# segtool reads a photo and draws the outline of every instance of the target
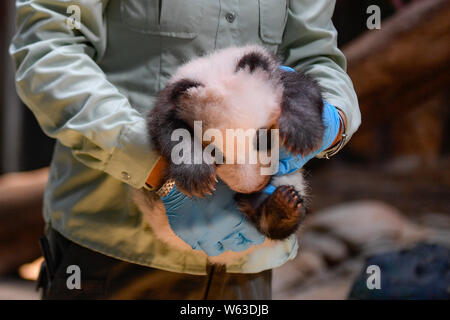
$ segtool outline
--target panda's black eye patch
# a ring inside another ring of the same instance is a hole
[[[236,72],[240,70],[248,68],[251,74],[254,70],[255,70],[259,68],[268,72],[270,71],[270,63],[266,57],[265,57],[261,54],[257,52],[252,52],[247,54],[246,54],[241,58],[237,64],[236,68]]]
[[[266,151],[271,150],[273,141],[272,140],[271,130],[266,128],[260,128],[259,130],[258,128],[255,138],[255,149],[258,151]]]
[[[172,84],[170,90],[170,98],[172,102],[176,103],[181,95],[182,95],[190,88],[202,86],[202,84],[201,83],[194,80],[188,79],[182,79]]]

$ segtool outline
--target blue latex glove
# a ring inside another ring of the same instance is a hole
[[[279,168],[277,176],[288,174],[293,172],[303,167],[307,162],[318,154],[329,148],[335,139],[339,131],[340,125],[340,117],[336,108],[324,100],[324,106],[322,119],[325,126],[325,129],[322,141],[321,147],[317,150],[307,155],[299,155],[295,156],[288,153],[284,147],[280,147],[279,164]],[[264,190],[265,193],[271,194],[275,191],[275,187],[269,184]],[[286,66],[280,66],[281,69],[288,71],[295,72],[295,70]]]
[[[287,66],[280,66],[280,70],[281,69],[285,71],[294,72],[296,71],[292,68]]]
[[[193,249],[202,250],[209,256],[216,256],[228,250],[237,251],[243,251],[255,244],[260,244],[265,240],[265,236],[257,231],[257,229],[250,223],[242,212],[238,210],[234,197],[235,192],[228,188],[226,184],[220,181],[216,185],[216,190],[213,194],[204,198],[189,198],[175,187],[172,190],[167,196],[161,198],[166,210],[170,225],[175,234],[189,244]]]

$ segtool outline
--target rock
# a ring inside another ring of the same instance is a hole
[[[450,249],[442,246],[421,243],[413,248],[383,253],[368,258],[366,263],[351,289],[349,296],[350,299],[450,299]],[[367,284],[368,275],[366,271],[369,265],[377,265],[380,269],[380,289],[368,289]]]
[[[427,229],[418,226],[409,221],[395,208],[383,202],[367,200],[368,201],[358,201],[335,206],[318,212],[310,218],[305,227],[305,233],[312,231],[326,233],[346,243],[350,250],[368,252],[374,252],[404,246],[412,243],[416,243],[425,239],[428,233]]]
[[[339,277],[326,282],[322,282],[306,288],[297,292],[290,292],[280,295],[279,299],[300,300],[342,300],[346,299],[353,280],[351,277]]]
[[[364,264],[364,259],[357,258],[346,260],[345,263],[335,268],[325,269],[311,276],[304,276],[301,283],[295,282],[291,282],[289,286],[282,287],[282,290],[273,290],[273,299],[293,299],[297,300],[326,299],[342,300],[347,298],[350,289],[354,281],[360,273],[360,271]]]
[[[320,272],[326,269],[326,264],[321,255],[318,254],[314,251],[309,250],[300,248],[297,258],[292,262],[296,267],[303,275],[307,276],[311,276]]]
[[[417,219],[419,224],[425,227],[429,228],[428,234],[426,240],[426,242],[443,245],[443,246],[450,247],[450,214],[433,213],[429,213],[421,216]]]
[[[428,214],[424,214],[418,218],[418,223],[425,226],[432,228],[441,229],[450,229],[450,215],[448,214],[436,213],[426,213]]]
[[[294,289],[303,282],[326,269],[326,264],[321,256],[314,252],[300,248],[297,256],[294,260],[287,263],[280,267],[273,270],[273,280],[272,284],[274,292],[281,292]]]
[[[431,229],[426,239],[426,242],[431,243],[437,244],[448,247],[450,248],[450,230],[438,229]]]
[[[293,261],[290,261],[278,268],[273,269],[272,278],[272,289],[274,295],[283,293],[290,290],[294,286],[301,283],[305,278],[305,276],[299,269]]]
[[[347,257],[349,253],[345,243],[334,237],[333,236],[322,233],[312,231],[304,234],[300,239],[300,248],[303,248],[305,250],[314,252],[321,255],[329,264],[334,264],[338,263],[342,261]]]

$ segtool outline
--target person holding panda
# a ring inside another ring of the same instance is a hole
[[[329,158],[341,149],[360,125],[360,112],[352,83],[345,71],[345,58],[337,46],[337,33],[331,21],[336,1],[322,0],[251,0],[243,2],[228,0],[213,1],[197,0],[103,0],[99,1],[17,0],[17,32],[9,49],[16,65],[16,85],[18,94],[34,114],[44,132],[57,140],[44,199],[44,216],[46,223],[46,237],[41,241],[45,260],[40,276],[44,299],[97,298],[130,299],[271,299],[271,270],[294,258],[299,247],[293,237],[276,247],[257,250],[238,262],[225,268],[208,264],[204,257],[170,248],[156,238],[143,221],[140,213],[130,198],[128,186],[135,188],[159,188],[160,158],[149,142],[144,114],[152,107],[158,93],[183,62],[211,51],[232,46],[256,43],[282,58],[285,68],[305,72],[320,84],[325,101],[323,119],[326,130],[319,149],[307,155],[294,155],[282,149],[278,175],[287,174],[299,169],[312,158]],[[238,252],[263,242],[264,238],[236,207],[231,189],[221,188],[205,199],[187,197],[175,187],[162,199],[174,232],[187,243],[213,257],[229,250]],[[81,289],[71,290],[66,287],[67,269],[71,265],[78,265],[82,274]],[[72,10],[78,10],[79,24],[68,23]],[[195,228],[185,228],[186,221],[195,222]]]

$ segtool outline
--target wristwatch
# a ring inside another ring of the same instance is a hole
[[[171,178],[165,181],[165,182],[155,193],[160,197],[164,197],[168,195],[172,190],[175,185],[175,180]]]
[[[329,159],[333,156],[337,154],[344,146],[345,145],[347,140],[346,127],[346,119],[344,114],[340,109],[336,107],[337,110],[339,114],[340,121],[340,125],[339,132],[335,140],[330,147],[319,155],[319,157]]]

